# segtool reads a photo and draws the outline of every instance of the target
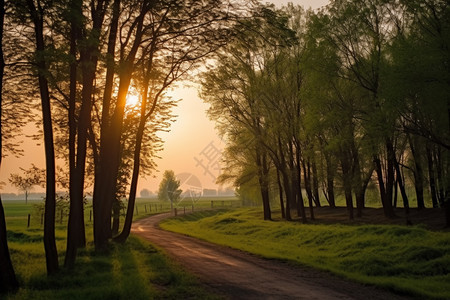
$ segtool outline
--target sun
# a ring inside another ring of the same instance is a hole
[[[138,105],[139,103],[139,97],[138,95],[133,93],[129,93],[127,96],[126,101],[126,105],[130,107],[134,107]]]

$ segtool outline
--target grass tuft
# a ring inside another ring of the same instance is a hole
[[[228,211],[212,212],[174,218],[165,221],[160,225],[165,229],[193,236],[219,244],[243,250],[269,258],[286,260],[333,272],[342,276],[367,284],[375,285],[399,292],[423,298],[450,299],[450,233],[429,231],[420,226],[376,225],[306,225],[298,223],[279,221],[261,221],[259,209],[238,209]]]
[[[1,295],[0,298],[9,300],[38,299],[50,300],[55,299],[171,299],[219,299],[206,291],[199,285],[197,281],[183,271],[171,261],[158,249],[149,243],[135,236],[130,236],[126,243],[122,244],[111,243],[107,251],[100,253],[95,252],[92,240],[92,225],[88,224],[86,234],[88,239],[86,248],[79,250],[75,267],[71,271],[62,267],[55,276],[47,276],[43,240],[43,230],[39,223],[30,228],[26,228],[27,217],[31,204],[11,203],[5,203],[6,218],[8,230],[8,244],[13,263],[20,285],[20,290],[16,294]],[[60,266],[63,264],[66,241],[66,227],[59,224],[56,228],[56,242],[59,255]]]

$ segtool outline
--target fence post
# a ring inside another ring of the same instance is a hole
[[[30,226],[30,216],[31,218],[30,214],[28,214],[27,227],[28,229]]]

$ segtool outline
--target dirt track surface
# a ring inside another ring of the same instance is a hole
[[[408,299],[386,291],[347,281],[324,272],[305,267],[294,266],[278,261],[264,259],[244,252],[216,245],[193,238],[159,229],[158,224],[161,220],[170,216],[169,214],[161,214],[137,221],[133,224],[132,232],[144,238],[165,250],[169,256],[173,258],[186,269],[189,273],[193,274],[213,292],[222,296],[227,299],[367,299]]]

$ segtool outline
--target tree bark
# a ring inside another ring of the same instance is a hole
[[[413,170],[415,191],[417,200],[417,208],[421,209],[425,208],[424,197],[424,177],[422,163],[422,158],[419,154],[419,146],[416,141],[417,141],[417,137],[413,137],[408,134],[408,139],[410,147],[414,162],[414,172]]]
[[[375,170],[377,174],[378,183],[379,185],[380,195],[384,213],[385,216],[389,218],[393,218],[395,216],[394,211],[392,205],[392,194],[390,200],[388,201],[385,188],[382,168],[380,160],[376,154],[374,157]]]
[[[433,158],[432,151],[430,146],[427,142],[426,149],[428,168],[429,182],[430,190],[432,201],[433,208],[437,208],[440,206],[439,205],[436,188],[435,174]]]
[[[316,206],[317,207],[321,207],[319,192],[319,186],[318,179],[317,168],[315,160],[313,158],[312,165],[312,177],[314,202]]]
[[[278,142],[279,160],[278,169],[281,173],[286,197],[286,218],[287,222],[292,220],[291,213],[291,206],[293,195],[292,187],[289,179],[290,179],[287,173],[287,165],[282,142],[280,137],[278,137]]]
[[[7,239],[7,233],[5,215],[1,197],[0,194],[0,294],[16,291],[19,286],[11,260]],[[2,116],[3,106],[3,81],[5,64],[3,52],[3,41],[4,19],[5,13],[4,0],[0,0],[0,116]],[[3,148],[2,121],[0,117],[0,169],[1,169],[3,154]]]
[[[346,205],[348,213],[349,219],[352,220],[354,219],[353,209],[352,188],[352,177],[350,163],[348,155],[345,149],[341,149],[341,164],[343,179],[344,192],[346,201]]]
[[[286,219],[285,209],[284,205],[283,192],[284,194],[282,183],[281,184],[280,172],[277,167],[276,171],[277,175],[277,181],[279,193],[280,207],[281,211],[282,219]]]
[[[297,184],[296,184],[298,196],[297,203],[297,214],[301,219],[302,223],[306,224],[308,222],[307,221],[304,202],[301,185],[301,162],[300,151],[298,143],[297,142],[296,159],[295,165],[296,167],[296,172]]]
[[[313,198],[311,190],[310,181],[310,172],[306,167],[305,161],[303,158],[302,163],[304,175],[305,188],[307,193],[308,198],[308,202],[310,214],[311,221],[315,219],[314,215]]]
[[[36,64],[38,68],[38,78],[42,110],[43,124],[46,167],[46,194],[44,220],[44,245],[46,257],[47,274],[51,275],[57,272],[59,268],[57,251],[55,239],[55,218],[56,198],[55,175],[55,160],[52,123],[51,114],[50,96],[49,91],[48,82],[44,74],[47,70],[46,62],[43,54],[45,49],[44,36],[44,27],[43,10],[41,6],[38,6],[39,12],[35,6],[34,1],[27,0],[28,7],[34,26],[36,42]]]
[[[75,262],[78,245],[80,241],[80,233],[79,226],[81,225],[79,221],[79,203],[75,189],[76,185],[75,179],[76,161],[76,150],[75,146],[76,136],[76,123],[75,118],[77,86],[77,47],[76,43],[78,38],[79,38],[81,25],[78,18],[81,16],[81,1],[71,1],[71,18],[70,23],[71,27],[70,34],[70,48],[69,52],[71,57],[69,74],[70,78],[68,112],[69,134],[69,184],[70,206],[67,235],[67,241],[65,261],[65,267],[72,268]]]
[[[403,204],[405,211],[407,225],[408,224],[410,223],[409,214],[409,202],[404,185],[402,176],[398,161],[395,159],[394,163],[397,176],[397,178],[398,186],[399,186],[403,201]]]
[[[258,178],[263,204],[263,210],[264,220],[271,220],[271,213],[269,193],[268,180],[268,175],[269,171],[267,159],[267,156],[265,152],[261,152],[257,146],[256,155],[256,164],[258,168]]]
[[[19,284],[16,278],[13,266],[11,260],[8,246],[7,241],[7,235],[5,217],[2,201],[0,195],[0,295],[5,293],[12,292],[18,290]]]
[[[325,152],[325,157],[327,173],[327,190],[328,198],[327,198],[329,205],[332,209],[336,207],[335,201],[334,188],[334,177],[335,171],[331,163],[331,159],[329,154]]]

